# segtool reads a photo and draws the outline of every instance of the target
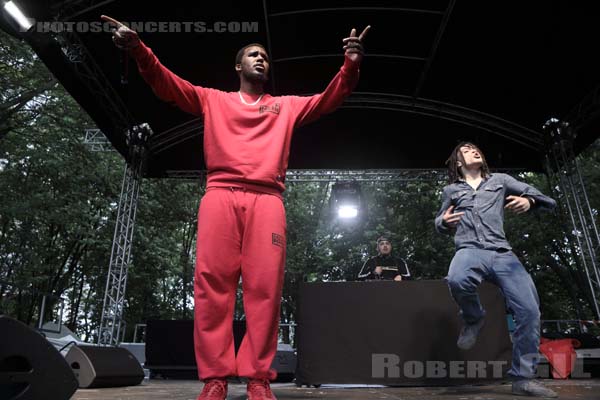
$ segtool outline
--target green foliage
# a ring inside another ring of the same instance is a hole
[[[146,180],[142,183],[133,244],[133,264],[128,275],[127,308],[126,321],[142,322],[148,319],[192,319],[193,302],[192,291],[192,281],[194,268],[195,238],[198,202],[202,192],[200,183],[177,182],[170,180]]]
[[[394,253],[406,259],[413,274],[417,277],[425,279],[436,279],[444,276],[447,268],[447,264],[453,253],[453,245],[449,238],[439,235],[433,229],[433,221],[439,205],[441,182],[390,182],[362,183],[363,194],[368,205],[368,214],[364,223],[347,227],[330,223],[331,217],[328,210],[328,196],[322,185],[317,189],[311,184],[299,184],[289,187],[286,198],[290,231],[288,237],[288,254],[287,271],[296,273],[301,269],[304,274],[304,279],[310,281],[354,280],[363,264],[368,258],[376,253],[376,238],[382,234],[389,235],[393,243]]]
[[[54,317],[62,301],[65,308],[64,319],[68,326],[89,340],[94,340],[101,313],[124,163],[119,154],[93,152],[83,143],[84,129],[95,126],[25,45],[0,32],[0,259],[0,311],[29,323],[36,321],[43,294],[51,295],[46,311]],[[362,188],[368,207],[368,216],[362,223],[352,227],[332,223],[328,207],[331,182],[290,184],[285,195],[288,228],[286,273],[281,312],[282,323],[294,323],[299,287],[302,282],[354,280],[365,260],[376,253],[375,240],[381,234],[390,235],[395,254],[405,258],[415,279],[442,279],[455,252],[451,237],[436,233],[433,224],[444,182],[425,180],[407,180],[399,182],[364,182]],[[142,184],[136,221],[132,259],[128,277],[125,319],[129,322],[127,338],[131,338],[134,325],[153,318],[167,319],[191,318],[193,306],[192,287],[198,202],[203,193],[200,183],[145,179]],[[512,244],[536,282],[541,299],[544,318],[570,318],[590,316],[590,312],[572,254],[562,220],[557,215],[531,213],[523,216],[507,215],[506,231]],[[593,210],[600,208],[600,150],[596,143],[580,159]],[[546,177],[538,174],[525,174],[518,177],[549,193]],[[243,318],[242,298],[238,296],[236,317]]]
[[[92,152],[83,141],[85,128],[93,128],[94,124],[25,45],[0,31],[0,59],[2,87],[0,114],[3,135],[0,139],[0,293],[2,300],[0,311],[29,323],[37,322],[42,296],[47,295],[46,319],[56,317],[62,303],[65,307],[64,322],[85,338],[93,340],[100,320],[124,163],[117,153]],[[150,318],[191,318],[191,289],[197,204],[201,193],[200,184],[145,180],[142,185],[131,266],[129,270],[125,319],[130,321],[129,332],[133,330],[134,324]]]

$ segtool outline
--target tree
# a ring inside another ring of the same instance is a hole
[[[0,312],[30,323],[36,321],[43,295],[47,295],[47,315],[52,318],[61,304],[65,308],[64,323],[87,339],[94,341],[100,321],[124,162],[118,153],[92,153],[83,140],[84,128],[94,128],[93,122],[55,80],[26,45],[0,31],[0,100]],[[332,182],[289,184],[285,196],[287,215],[287,261],[281,311],[281,323],[295,323],[299,289],[304,282],[354,280],[364,261],[375,253],[375,240],[381,233],[391,235],[395,253],[405,258],[415,279],[443,279],[455,250],[451,238],[435,232],[433,221],[439,206],[443,181],[407,180],[398,182],[373,181],[361,183],[368,208],[367,218],[360,224],[349,226],[333,224],[328,205]],[[126,297],[127,338],[131,338],[135,323],[153,319],[192,318],[192,287],[198,202],[203,193],[201,182],[144,179],[142,183]],[[506,228],[509,239],[535,281],[540,295],[544,318],[570,318],[590,315],[590,301],[586,293],[584,277],[575,257],[568,226],[555,214],[532,214],[522,216],[507,215]],[[600,206],[600,147],[598,142],[579,157],[595,216]],[[523,174],[518,177],[549,193],[546,177],[541,174]],[[243,319],[243,308],[239,297],[235,316]],[[281,337],[289,342],[294,338],[286,328]]]

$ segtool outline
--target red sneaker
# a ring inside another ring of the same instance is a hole
[[[249,379],[247,386],[247,400],[276,400],[275,395],[271,391],[270,387],[269,380],[253,379]]]
[[[226,400],[227,395],[228,385],[227,381],[223,379],[211,379],[206,381],[203,389],[197,400]]]

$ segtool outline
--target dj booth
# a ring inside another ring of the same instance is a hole
[[[504,299],[497,286],[485,283],[480,286],[479,291],[482,303],[487,313],[485,324],[474,347],[466,352],[457,348],[456,342],[462,323],[456,306],[444,281],[427,281],[393,281],[306,283],[301,286],[300,291],[297,336],[298,362],[296,373],[296,384],[320,385],[328,383],[351,384],[418,385],[449,385],[481,382],[504,378],[510,366],[512,347],[508,331]]]

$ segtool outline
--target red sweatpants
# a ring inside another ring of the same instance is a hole
[[[195,305],[195,353],[200,380],[233,376],[263,379],[276,379],[276,372],[270,368],[276,352],[281,298],[285,258],[285,239],[286,231],[285,212],[282,200],[277,196],[233,188],[209,188],[201,201],[198,219],[197,252],[194,287]],[[241,275],[247,329],[236,359],[233,340],[232,323],[238,283]]]

